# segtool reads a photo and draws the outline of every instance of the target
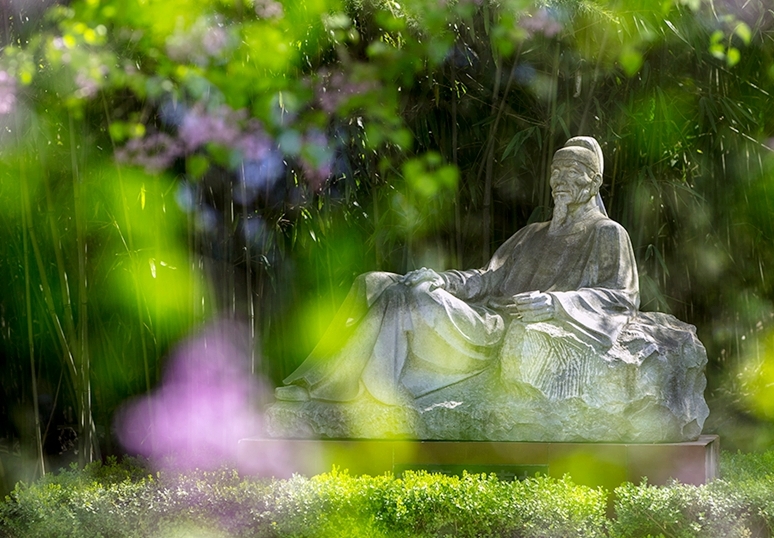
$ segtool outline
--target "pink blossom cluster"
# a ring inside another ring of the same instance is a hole
[[[117,150],[115,156],[117,161],[141,166],[151,173],[158,172],[167,168],[182,154],[182,146],[178,140],[165,133],[155,133],[142,138],[132,138],[122,147]]]
[[[190,108],[179,106],[162,107],[162,118],[169,124],[177,127],[177,137],[162,132],[130,140],[116,152],[116,158],[121,162],[139,165],[152,173],[168,168],[178,159],[197,152],[212,144],[231,150],[231,164],[235,170],[242,188],[234,191],[237,203],[248,203],[261,193],[267,193],[286,171],[285,155],[297,156],[300,167],[313,190],[319,190],[332,173],[334,157],[331,142],[323,132],[314,128],[300,134],[291,130],[287,131],[276,141],[268,135],[257,120],[249,118],[246,110],[235,110],[225,105],[208,109],[200,103]]]
[[[316,98],[322,109],[329,114],[333,114],[352,97],[365,94],[376,89],[377,85],[373,80],[354,80],[339,71],[333,72],[326,70],[321,70],[318,74],[320,79],[315,89]]]
[[[150,171],[158,171],[168,167],[178,158],[193,153],[209,144],[215,144],[238,151],[238,160],[263,159],[272,147],[271,139],[264,132],[259,122],[253,120],[247,121],[247,113],[243,110],[234,110],[224,105],[209,111],[200,104],[181,113],[179,121],[174,122],[178,128],[176,138],[164,133],[155,133],[142,138],[131,139],[116,152],[116,158],[121,162],[141,165]]]
[[[14,110],[16,102],[16,93],[17,87],[16,80],[6,71],[0,69],[0,115],[5,115],[10,113]]]
[[[248,119],[248,115],[245,109],[235,110],[225,105],[207,111],[202,105],[196,105],[184,114],[178,128],[178,136],[186,151],[192,152],[209,144],[215,144],[236,150],[240,158],[246,160],[261,160],[266,156],[273,146],[272,140],[265,132],[260,122],[254,119]]]
[[[189,62],[204,66],[212,61],[224,58],[236,41],[234,37],[220,17],[202,17],[195,22],[189,30],[177,29],[167,40],[166,45],[167,52],[170,58],[178,62]]]
[[[748,0],[716,0],[712,5],[714,10],[722,20],[724,16],[730,15],[732,20],[741,21],[747,24],[752,28],[756,28],[760,30],[769,29],[774,25],[774,12],[768,2],[751,2]]]
[[[128,451],[148,456],[157,467],[212,470],[237,462],[239,439],[261,433],[264,418],[255,405],[267,391],[265,382],[260,381],[250,373],[250,341],[247,327],[231,322],[220,322],[210,326],[176,350],[168,362],[161,385],[152,394],[139,398],[125,406],[117,415],[116,428],[120,442]],[[282,455],[277,453],[258,454],[252,465],[259,465],[261,471],[271,474],[282,473]]]
[[[284,14],[284,10],[282,4],[274,0],[255,0],[255,10],[257,17],[265,19],[274,19],[281,18]]]
[[[319,191],[333,172],[333,154],[330,143],[327,136],[319,130],[310,130],[303,138],[303,149],[302,153],[305,158],[301,162],[305,177],[314,191]]]
[[[241,131],[239,125],[246,119],[247,113],[243,110],[236,111],[229,107],[224,105],[211,110],[206,110],[202,104],[198,104],[185,113],[178,129],[178,135],[186,150],[193,151],[209,143],[213,143],[228,147],[233,147],[240,136]]]
[[[542,34],[549,38],[553,37],[561,32],[563,28],[562,23],[556,19],[555,12],[544,7],[542,7],[534,13],[526,15],[519,20],[519,26],[525,30],[530,37],[538,34]]]
[[[91,70],[80,69],[76,74],[75,81],[77,88],[75,93],[78,98],[88,99],[96,95],[100,88],[101,80],[106,78],[108,74],[108,69],[104,66],[100,66]]]

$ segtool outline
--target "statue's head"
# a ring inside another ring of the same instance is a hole
[[[555,153],[552,163],[550,183],[555,204],[564,206],[585,203],[597,196],[602,183],[603,157],[601,149],[597,141],[593,137],[580,136],[569,139],[564,146]]]

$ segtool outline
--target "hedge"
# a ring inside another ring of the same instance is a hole
[[[464,474],[460,477],[408,471],[402,476],[353,476],[338,469],[310,478],[296,476],[285,481],[244,477],[231,470],[179,473],[150,471],[142,462],[129,458],[121,462],[95,463],[80,471],[74,468],[46,476],[32,484],[19,484],[0,506],[0,535],[10,537],[202,537],[435,536],[592,537],[741,537],[772,536],[774,529],[774,451],[755,455],[723,454],[722,478],[705,486],[632,484],[627,482],[611,492],[574,484],[569,476],[559,479],[543,476],[512,482],[499,481],[494,475]],[[608,500],[613,498],[613,512],[608,514]]]

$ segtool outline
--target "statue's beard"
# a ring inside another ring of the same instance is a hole
[[[568,205],[566,201],[556,201],[553,211],[552,221],[555,225],[559,225],[563,224],[566,220],[568,212]]]

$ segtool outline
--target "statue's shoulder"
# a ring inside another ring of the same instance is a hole
[[[606,216],[601,216],[592,223],[592,229],[598,232],[602,232],[628,235],[628,233],[624,226]]]
[[[543,230],[547,230],[550,225],[550,221],[545,221],[541,222],[536,222],[529,224],[525,225],[524,227],[517,231],[517,234],[521,233],[526,234],[535,233]]]
[[[537,222],[528,224],[516,231],[506,242],[511,244],[516,243],[520,243],[530,237],[543,232],[547,231],[551,221],[546,221],[544,222]]]
[[[631,240],[627,231],[624,226],[608,217],[604,216],[593,223],[591,227],[591,232],[594,236],[597,243],[601,245],[617,245],[617,248],[623,248],[631,250]]]

